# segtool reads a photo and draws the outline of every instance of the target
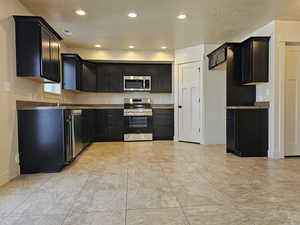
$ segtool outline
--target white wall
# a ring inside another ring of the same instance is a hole
[[[15,36],[15,30],[14,21],[11,15],[30,15],[29,11],[21,5],[19,1],[15,0],[0,0],[0,42],[1,46],[0,57],[0,100],[1,104],[0,121],[0,185],[6,182],[19,174],[19,166],[16,161],[18,150],[17,125],[16,112],[16,100],[29,100],[55,102],[72,102],[72,94],[63,94],[60,96],[56,96],[44,94],[43,89],[43,85],[35,82],[16,77]]]
[[[226,90],[226,71],[210,70],[208,68],[208,59],[209,58],[205,57],[203,62],[204,80],[204,93],[205,117],[204,121],[205,123],[204,144],[226,144]],[[212,51],[218,47],[218,45],[205,45],[205,55],[209,54]]]
[[[226,76],[224,71],[208,71],[208,61],[206,54],[218,46],[214,45],[199,45],[192,47],[183,49],[179,49],[175,51],[175,114],[175,137],[178,141],[178,65],[186,63],[199,61],[202,65],[201,72],[201,113],[200,117],[201,125],[201,139],[200,137],[201,144],[225,144],[226,140],[226,113],[225,109],[226,103]]]
[[[68,48],[69,53],[77,53],[84,59],[106,61],[139,62],[169,62],[173,63],[174,59],[174,51],[153,51],[123,50],[115,50],[93,49],[72,49]],[[141,93],[80,93],[75,95],[74,102],[81,104],[85,103],[94,104],[124,104],[124,98],[129,97],[140,98],[144,97],[151,98],[154,104],[174,104],[174,91],[170,94],[163,94]],[[174,89],[174,81],[173,83],[173,91]]]

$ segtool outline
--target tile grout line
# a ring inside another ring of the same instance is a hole
[[[173,194],[174,194],[175,197],[179,205],[179,207],[184,217],[187,224],[187,225],[191,225],[188,219],[188,218],[185,213],[183,209],[183,207],[177,197],[173,190],[171,189]],[[171,184],[162,167],[160,163],[158,164],[163,174],[163,175],[165,178],[170,187],[171,188],[172,188]]]
[[[76,200],[74,199],[73,203],[71,204],[70,208],[66,214],[65,218],[63,220],[61,225],[64,225],[68,217],[72,215],[71,212],[72,214],[72,210]],[[88,181],[91,176],[92,175],[88,175],[87,179],[84,184],[83,184],[81,189],[80,190],[80,191],[75,195],[79,197],[83,191],[85,186],[87,185]],[[81,211],[80,215],[82,213]]]
[[[129,160],[129,149],[127,149],[127,161],[126,166],[127,164],[126,173],[126,193],[125,200],[126,198],[125,202],[126,200],[125,209],[125,225],[127,225],[127,215],[128,209],[127,211],[128,207],[128,185],[129,175],[128,170],[129,170],[128,166]]]
[[[40,186],[35,189],[37,190],[34,190],[30,191],[27,197],[25,197],[25,199],[18,204],[19,205],[13,208],[15,209],[13,209],[6,215],[4,216],[10,216],[14,213],[12,212],[16,210],[21,206],[29,199],[30,199],[31,196],[33,196],[34,192],[39,189],[41,188],[52,179],[54,178],[52,177],[48,180],[45,180],[42,184],[38,185]],[[19,215],[17,216],[20,216],[22,215],[22,213]]]

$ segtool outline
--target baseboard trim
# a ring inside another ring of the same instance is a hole
[[[7,170],[1,173],[0,176],[0,186],[5,184],[7,183],[14,178],[20,175],[20,170],[16,168],[14,169],[13,169],[10,171]]]

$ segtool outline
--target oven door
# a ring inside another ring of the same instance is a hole
[[[152,116],[125,116],[124,119],[125,124],[124,141],[129,141],[148,140],[152,140],[153,126]]]

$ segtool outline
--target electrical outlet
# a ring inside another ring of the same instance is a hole
[[[10,92],[11,90],[11,83],[7,81],[5,81],[3,85],[3,88],[5,92]]]

